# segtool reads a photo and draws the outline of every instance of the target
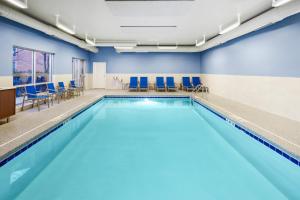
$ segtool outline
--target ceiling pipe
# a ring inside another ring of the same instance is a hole
[[[67,42],[75,45],[83,49],[96,53],[98,52],[98,49],[89,45],[85,42],[68,34],[53,27],[37,20],[13,9],[0,3],[0,16],[2,16],[6,18],[19,23],[37,30],[42,32],[46,34],[57,38]]]
[[[210,40],[204,45],[199,48],[198,51],[204,51],[206,50],[227,42],[233,39],[237,38],[241,36],[261,29],[280,21],[288,17],[298,13],[300,12],[300,1],[294,1],[281,7],[274,8],[244,23],[243,23],[237,28],[229,33],[221,35],[218,36]]]

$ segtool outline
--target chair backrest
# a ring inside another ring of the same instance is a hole
[[[75,82],[75,80],[71,80],[70,83],[71,87],[75,88],[76,87]]]
[[[148,77],[140,77],[140,87],[148,87]]]
[[[47,83],[48,92],[51,93],[55,93],[55,88],[54,83]]]
[[[175,85],[174,81],[174,77],[167,77],[167,81],[166,79],[167,85],[169,87],[174,87]]]
[[[28,76],[26,83],[28,84],[32,83],[32,76],[30,76],[29,78]]]
[[[201,83],[200,77],[192,77],[192,82],[195,87],[202,84]]]
[[[164,87],[164,77],[156,77],[156,86],[160,87]]]
[[[58,82],[58,85],[60,89],[65,89],[64,82]]]
[[[182,77],[182,83],[184,87],[191,87],[190,77]]]
[[[130,87],[135,87],[133,88],[137,87],[138,83],[138,78],[136,77],[130,77]]]
[[[31,85],[27,85],[29,86],[26,86],[26,91],[28,99],[29,98],[35,98],[37,96],[37,92],[35,86]]]

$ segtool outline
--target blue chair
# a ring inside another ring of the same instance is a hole
[[[26,92],[23,98],[22,109],[23,111],[24,107],[24,104],[26,96],[27,96],[27,100],[31,100],[32,102],[32,107],[34,107],[34,104],[36,100],[37,102],[39,112],[40,110],[40,102],[44,102],[47,101],[48,105],[48,109],[49,107],[49,95],[45,94],[39,94],[36,89],[35,86],[31,85],[29,85],[25,87]]]
[[[182,89],[188,91],[192,91],[194,88],[191,83],[190,81],[190,77],[182,77]]]
[[[55,89],[54,83],[47,83],[47,89],[48,93],[51,98],[52,104],[53,106],[53,102],[54,96],[57,100],[59,104],[60,97],[61,99],[63,95],[63,93],[58,90]]]
[[[159,91],[165,91],[165,88],[164,77],[156,77],[156,90]]]
[[[64,85],[64,82],[58,82],[58,91],[63,94],[61,95],[64,97],[68,97],[70,93],[69,90],[66,89]]]
[[[208,87],[204,86],[201,81],[200,77],[192,77],[193,86],[196,88],[198,85],[197,91],[201,91],[202,93],[202,91],[207,92],[209,91]]]
[[[192,77],[192,81],[193,87],[197,87],[198,85],[202,85],[200,78],[201,77]]]
[[[133,90],[137,91],[138,89],[138,78],[136,77],[130,77],[130,81],[129,88],[130,91]]]
[[[140,91],[147,91],[149,87],[148,82],[148,77],[140,77]]]
[[[167,91],[176,91],[177,89],[175,85],[174,78],[175,77],[167,77],[166,79]]]
[[[73,91],[76,92],[76,95],[80,96],[80,92],[84,89],[83,88],[76,86],[75,81],[76,80],[71,80],[70,83],[70,88],[75,90]]]

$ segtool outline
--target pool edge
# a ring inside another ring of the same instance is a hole
[[[231,119],[225,115],[208,105],[195,98],[188,95],[169,95],[171,96],[165,95],[104,95],[100,97],[89,103],[84,107],[79,110],[72,113],[67,117],[59,121],[53,125],[49,128],[41,132],[15,148],[7,152],[0,157],[0,168],[37,143],[52,133],[57,129],[64,125],[68,121],[76,117],[88,109],[92,106],[106,98],[191,98],[192,102],[196,102],[197,103],[217,116],[225,121],[230,122],[236,128],[240,130],[247,135],[252,138],[269,148],[278,154],[282,156],[287,159],[294,164],[300,167],[300,160],[297,155],[295,155],[281,147],[281,146],[263,137],[259,134],[247,127],[234,120]]]

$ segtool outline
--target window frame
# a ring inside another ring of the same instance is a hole
[[[14,85],[14,87],[20,87],[28,85],[36,85],[36,84],[40,85],[41,84],[45,84],[52,81],[53,79],[53,75],[54,61],[55,53],[45,51],[36,49],[28,48],[29,47],[24,47],[16,45],[13,46],[13,51],[14,53],[14,49],[17,48],[25,50],[32,51],[32,83],[25,84],[19,85]],[[45,53],[50,55],[49,65],[49,80],[46,82],[40,83],[36,83],[36,52],[42,53],[45,54]],[[12,69],[12,74],[14,78],[14,69]]]

